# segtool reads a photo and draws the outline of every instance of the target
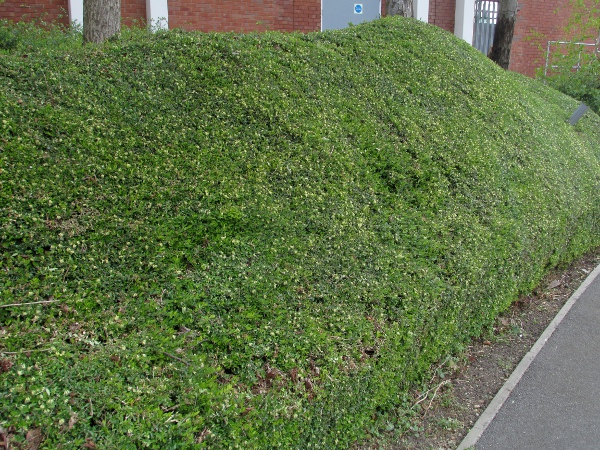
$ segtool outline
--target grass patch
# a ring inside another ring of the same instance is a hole
[[[49,302],[0,308],[2,362],[0,424],[14,441],[24,440],[28,430],[41,430],[46,448],[73,448],[92,443],[101,448],[346,448],[380,429],[411,427],[410,390],[421,383],[433,363],[459,351],[521,293],[530,291],[548,269],[599,245],[600,118],[588,113],[574,129],[566,123],[577,102],[532,80],[501,70],[473,48],[440,29],[412,20],[389,18],[339,31],[307,34],[215,34],[131,31],[101,46],[72,45],[58,50],[13,47],[0,56],[0,291],[3,304]]]

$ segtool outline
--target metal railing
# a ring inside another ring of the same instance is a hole
[[[586,47],[595,47],[593,53],[597,58],[600,53],[600,38],[594,43],[575,42],[563,41],[548,41],[546,55],[545,67],[544,72],[544,76],[548,76],[548,71],[560,67],[559,65],[553,64],[551,62],[551,45],[561,45],[580,46],[578,53],[576,62],[572,65],[571,70],[577,71],[581,68],[581,64],[583,59],[583,52]]]

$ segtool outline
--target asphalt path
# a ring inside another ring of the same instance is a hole
[[[572,450],[600,450],[600,267],[598,266],[571,297],[528,354],[524,358],[459,447],[460,450],[471,448],[478,450],[515,450],[519,449]]]

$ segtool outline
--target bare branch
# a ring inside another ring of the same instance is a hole
[[[12,304],[0,305],[0,308],[14,307],[17,306],[26,306],[30,305],[41,304],[54,303],[60,301],[58,300],[44,300],[46,301],[41,301],[22,303],[16,303]]]
[[[181,362],[187,365],[188,366],[190,366],[190,363],[178,357],[167,352],[164,352],[163,350],[163,354]]]

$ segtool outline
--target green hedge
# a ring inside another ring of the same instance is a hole
[[[584,65],[576,72],[569,72],[545,78],[548,85],[586,104],[594,111],[600,115],[600,61],[596,59],[589,63]]]
[[[521,293],[529,292],[549,269],[599,245],[600,118],[588,113],[574,129],[566,123],[577,102],[530,79],[503,71],[465,43],[438,28],[410,20],[390,18],[339,31],[308,34],[214,34],[125,31],[121,38],[102,45],[38,51],[17,46],[0,55],[0,293],[3,304],[43,301],[55,302],[0,309],[1,342],[3,363],[0,379],[0,425],[22,440],[29,429],[41,428],[45,448],[78,448],[89,439],[101,448],[345,448],[385,426],[401,431],[410,419],[410,391],[421,383],[432,365],[459,351]]]

